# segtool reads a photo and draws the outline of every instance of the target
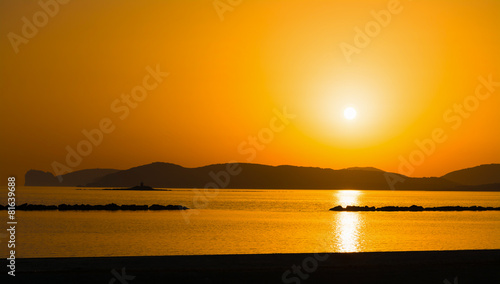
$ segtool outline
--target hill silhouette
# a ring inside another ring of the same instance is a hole
[[[221,188],[283,189],[340,189],[344,188],[361,189],[390,189],[383,171],[363,170],[338,170],[308,167],[286,166],[273,166],[254,164],[238,164],[237,168],[242,171],[238,174],[233,176],[227,173],[227,167],[235,164],[218,164],[195,168],[188,168],[168,163],[152,163],[107,175],[87,185],[93,187],[104,187],[113,186],[124,187],[135,184],[138,179],[154,187],[179,188],[203,188],[209,185]],[[409,178],[402,176],[406,182],[397,185],[397,189],[416,189],[421,188],[446,189],[456,187],[455,183],[438,178]]]
[[[377,168],[371,167],[348,167],[350,168],[345,168],[345,170],[358,170],[375,171],[382,171],[382,172],[384,171]]]
[[[478,166],[459,170],[451,172],[443,176],[442,177],[450,181],[461,184],[466,185],[476,185],[491,184],[500,183],[500,164],[486,164]]]
[[[114,173],[120,171],[116,169],[86,169],[72,172],[61,176],[63,178],[60,180],[50,172],[46,172],[35,170],[29,170],[25,175],[25,186],[76,186],[85,185],[98,179],[106,175]]]
[[[59,183],[56,177],[49,173],[31,170],[26,175],[26,185],[49,185],[101,187],[131,187],[141,181],[155,188],[203,188],[207,187],[245,189],[348,189],[385,190],[389,189],[408,190],[500,190],[500,183],[464,184],[444,177],[435,177],[415,178],[371,168],[351,168],[336,170],[325,168],[290,166],[286,165],[274,166],[244,163],[238,164],[217,164],[194,168],[188,168],[170,163],[157,162],[124,170],[100,169],[78,171],[61,176],[63,181]],[[495,164],[479,168],[489,173],[496,170]],[[388,176],[399,179],[392,189],[387,180]],[[467,170],[452,172],[455,180],[460,179],[460,173],[470,173]],[[474,179],[474,183],[480,182]]]

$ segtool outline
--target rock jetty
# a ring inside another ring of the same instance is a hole
[[[154,204],[149,206],[147,205],[118,205],[114,203],[103,205],[76,204],[74,205],[63,204],[57,205],[49,205],[29,204],[25,203],[15,207],[16,210],[29,211],[46,211],[50,210],[67,211],[91,211],[100,210],[115,211],[120,210],[129,211],[162,210],[185,210],[190,209],[184,206],[180,205],[164,205]],[[0,210],[7,210],[9,206],[0,205]]]
[[[345,211],[349,212],[372,211],[496,211],[500,210],[500,207],[492,207],[472,206],[468,207],[456,206],[426,207],[414,205],[408,207],[392,206],[379,207],[359,206],[346,206],[345,208],[339,205],[330,209],[330,211]]]

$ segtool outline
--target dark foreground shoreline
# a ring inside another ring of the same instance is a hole
[[[289,254],[166,256],[125,257],[69,258],[16,259],[16,277],[10,283],[126,283],[134,284],[143,283],[399,283],[452,283],[500,283],[500,250],[468,250],[462,251],[377,252],[312,254]]]

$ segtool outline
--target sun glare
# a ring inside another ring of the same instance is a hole
[[[349,107],[344,110],[344,116],[346,119],[351,120],[355,119],[357,115],[357,112],[354,108],[350,107]]]

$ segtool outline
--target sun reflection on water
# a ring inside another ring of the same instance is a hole
[[[360,251],[359,239],[360,231],[359,232],[360,222],[359,213],[355,212],[337,212],[337,219],[335,223],[336,227],[336,251],[343,252],[353,252]]]
[[[334,212],[335,216],[333,222],[333,230],[335,237],[334,243],[335,251],[340,252],[354,252],[361,251],[360,235],[364,233],[360,230],[363,224],[362,218],[359,212]],[[361,194],[361,191],[351,190],[340,190],[335,193],[336,205],[341,205],[344,207],[348,205],[358,205],[358,199]]]
[[[362,193],[361,191],[355,190],[338,190],[334,195],[334,199],[336,199],[336,201],[335,206],[340,205],[344,207],[348,205],[358,205],[358,198]]]

